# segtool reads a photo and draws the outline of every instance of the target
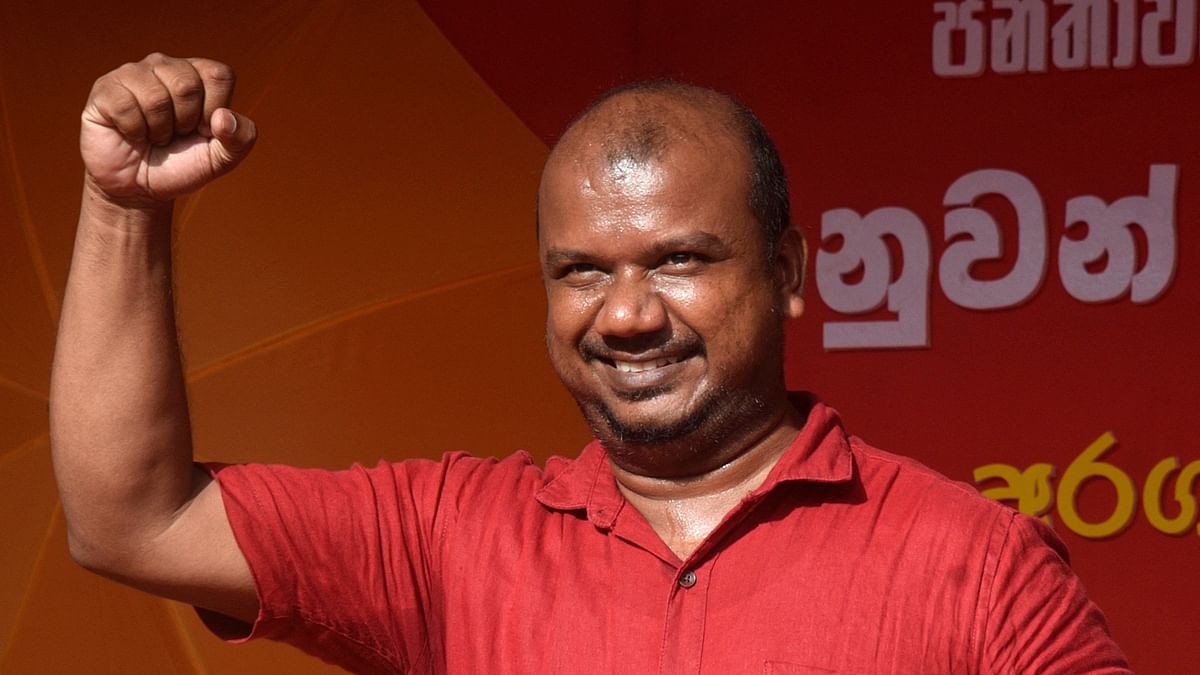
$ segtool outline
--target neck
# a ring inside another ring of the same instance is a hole
[[[803,415],[788,404],[778,412],[766,428],[737,447],[723,449],[722,459],[703,471],[681,476],[664,477],[644,474],[610,456],[614,475],[620,490],[629,501],[647,520],[667,545],[682,559],[686,559],[720,523],[731,510],[763,483],[767,476],[794,439],[803,424]]]

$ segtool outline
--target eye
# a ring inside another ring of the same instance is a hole
[[[659,265],[660,269],[664,269],[671,272],[689,272],[698,271],[700,267],[707,259],[700,255],[692,252],[684,251],[677,251],[667,255]]]
[[[587,285],[600,281],[604,273],[596,264],[585,262],[565,263],[556,269],[554,277],[570,284]]]
[[[576,275],[587,274],[598,270],[596,266],[590,263],[575,263],[566,267],[564,271],[564,275]]]

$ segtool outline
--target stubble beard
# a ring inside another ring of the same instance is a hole
[[[743,434],[758,428],[769,413],[766,402],[748,391],[719,387],[712,390],[686,415],[670,421],[631,421],[622,419],[603,401],[577,399],[577,403],[597,438],[615,463],[639,474],[661,477],[677,477],[690,473],[688,467],[704,466],[711,458],[721,456],[726,448]],[[646,390],[638,393],[637,400],[645,400],[669,393],[666,388]]]
[[[760,382],[743,387],[719,384],[709,389],[687,414],[668,422],[623,420],[598,396],[567,387],[593,433],[616,464],[638,474],[663,478],[676,478],[696,475],[695,467],[704,472],[716,467],[708,466],[714,458],[724,457],[745,438],[757,435],[769,424],[772,413],[767,400],[755,392],[760,389],[764,392],[775,385]],[[779,320],[773,333],[763,339],[756,351],[761,354],[775,354],[767,360],[778,363],[777,377],[782,378],[784,326]],[[650,400],[670,393],[673,387],[669,385],[616,395],[624,400],[633,402]],[[547,340],[552,362],[557,363],[552,344]],[[698,353],[707,353],[703,342],[698,342]],[[586,360],[590,352],[586,346],[580,351]],[[567,385],[568,380],[560,374],[560,379]],[[771,314],[780,315],[776,307]]]

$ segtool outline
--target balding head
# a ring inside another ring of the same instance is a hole
[[[777,151],[761,123],[751,111],[733,98],[710,89],[668,80],[635,83],[612,90],[600,97],[578,115],[557,142],[547,162],[547,172],[557,163],[603,162],[611,176],[616,177],[648,164],[662,162],[674,146],[685,144],[711,154],[715,161],[730,162],[729,170],[745,170],[748,204],[763,231],[768,259],[772,257],[780,236],[790,226],[790,209],[786,177]]]
[[[784,320],[802,315],[803,243],[788,227],[786,186],[776,153],[754,117],[729,98],[705,89],[672,83],[648,83],[613,92],[588,109],[569,127],[547,161],[539,192],[539,252],[547,298],[547,345],[553,365],[617,467],[641,476],[669,477],[694,476],[716,469],[744,450],[790,410],[783,378]]]

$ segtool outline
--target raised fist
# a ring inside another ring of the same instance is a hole
[[[178,59],[155,53],[136,63],[126,64],[96,80],[82,115],[80,146],[89,185],[114,203],[135,208],[167,202],[194,191],[235,167],[250,151],[258,134],[252,120],[229,109],[236,78],[229,66],[203,58]]]

